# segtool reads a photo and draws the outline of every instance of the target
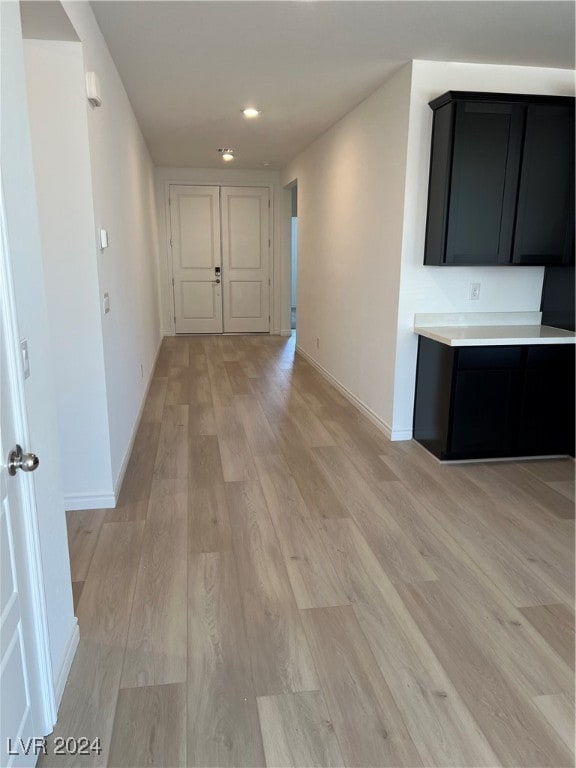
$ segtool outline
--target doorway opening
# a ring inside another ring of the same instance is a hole
[[[291,255],[291,307],[290,326],[293,333],[296,329],[296,316],[297,294],[297,271],[298,249],[298,219],[297,182],[291,189],[291,247],[290,251]]]

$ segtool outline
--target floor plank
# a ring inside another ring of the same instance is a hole
[[[345,765],[321,691],[299,693],[265,697],[259,697],[257,701],[267,766],[271,768],[328,768]]]
[[[308,447],[302,441],[297,430],[292,426],[287,424],[277,428],[282,452],[302,496],[311,515],[324,518],[337,517],[348,517],[349,513],[345,505],[332,488]]]
[[[354,613],[420,755],[425,765],[476,766],[493,766],[499,764],[496,756],[412,617],[366,541],[352,520],[331,520],[324,522],[325,546],[330,551],[335,568],[350,597]]]
[[[143,422],[139,426],[130,458],[123,481],[116,508],[107,510],[105,517],[105,523],[122,522],[134,520],[144,520],[147,512],[151,484],[161,426],[159,423],[147,423]]]
[[[412,544],[392,517],[381,514],[381,502],[355,469],[341,448],[313,448],[313,453],[335,491],[368,539],[383,568],[391,579],[407,582],[433,580],[437,578],[431,567]]]
[[[575,714],[574,697],[572,693],[557,694],[537,697],[535,703],[550,725],[559,736],[570,751],[574,754],[575,736]]]
[[[154,469],[154,474],[164,479],[187,478],[188,472],[188,405],[165,405],[158,443],[157,454]]]
[[[508,765],[555,767],[572,765],[572,757],[548,724],[537,717],[530,701],[521,697],[492,656],[487,654],[478,640],[454,607],[440,582],[428,582],[418,584],[398,585],[400,594],[441,663],[451,670],[451,680],[503,764]]]
[[[101,528],[106,514],[106,510],[84,510],[66,512],[67,529],[72,581],[85,581]]]
[[[142,548],[133,601],[120,688],[134,688],[138,686],[155,686],[186,681],[187,633],[187,524],[188,485],[187,479],[181,480],[156,479],[151,490],[150,508],[143,532]]]
[[[519,610],[544,638],[551,648],[574,670],[575,654],[574,617],[569,607],[563,604],[554,604],[524,608]]]
[[[351,606],[302,610],[303,621],[309,639],[330,714],[346,765],[355,766],[396,766],[403,765],[418,766],[422,763],[390,691],[376,663]]]
[[[251,672],[250,657],[238,588],[238,577],[234,557],[231,552],[192,555],[189,563],[188,708],[188,743],[187,760],[189,766],[224,768],[228,766],[254,768],[265,764]]]
[[[225,481],[229,482],[247,480],[255,480],[257,476],[253,458],[242,422],[233,403],[225,407],[215,407],[215,418],[223,472]]]
[[[245,483],[228,483],[226,487],[228,507],[230,512],[233,545],[238,567],[238,574],[256,694],[263,695],[318,689],[318,681],[293,594],[291,590],[274,530],[259,483]]]
[[[182,684],[171,684],[120,690],[117,703],[109,761],[109,765],[121,768],[131,768],[135,766],[152,766],[177,768],[186,766],[186,686]]]

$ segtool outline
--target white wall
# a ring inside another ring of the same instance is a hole
[[[97,267],[97,255],[94,242],[94,219],[82,48],[80,43],[27,39],[24,44],[34,163],[53,366],[58,376],[57,405],[65,501],[79,506],[90,505],[90,499],[102,505],[102,495],[113,488],[110,455],[110,445]]]
[[[47,315],[29,126],[23,52],[18,3],[2,2],[0,6],[0,79],[2,91],[0,162],[7,223],[7,231],[17,304],[19,332],[28,342],[30,361],[30,376],[24,383],[30,439],[30,444],[23,447],[39,454],[41,464],[33,479],[36,498],[51,656],[54,680],[57,687],[64,681],[74,644],[76,623],[74,619],[61,476],[55,400],[55,383],[47,324]]]
[[[170,267],[171,257],[168,209],[168,189],[170,184],[220,186],[266,186],[270,188],[272,225],[271,238],[272,242],[271,259],[271,333],[290,332],[290,294],[286,292],[286,281],[283,275],[280,252],[281,228],[279,173],[271,170],[213,169],[202,169],[158,167],[155,173],[159,242],[159,259],[158,263],[160,290],[161,326],[163,335],[174,335],[173,314],[174,310]]]
[[[428,105],[429,101],[449,90],[457,90],[539,94],[574,95],[574,72],[567,70],[421,61],[413,61],[412,72],[403,236],[401,259],[402,264],[399,300],[397,350],[395,366],[393,433],[397,438],[409,438],[412,433],[412,425],[417,344],[413,331],[414,314],[424,312],[483,312],[539,310],[543,275],[543,267],[423,267],[423,261],[432,120],[432,111]],[[472,302],[468,299],[470,282],[481,282],[480,300]]]
[[[298,180],[298,287],[297,292],[298,322],[298,346],[369,409],[378,423],[389,433],[391,429],[396,336],[408,126],[411,68],[409,64],[397,72],[383,86],[335,125],[292,162],[282,173],[283,186]]]
[[[108,229],[110,247],[100,255],[96,246],[96,232],[94,237],[99,283],[100,306],[104,292],[109,293],[111,309],[110,314],[101,314],[110,442],[112,479],[116,492],[128,457],[135,428],[161,338],[159,320],[157,281],[157,238],[153,164],[116,68],[88,3],[67,1],[63,6],[82,43],[85,71],[95,71],[100,79],[103,103],[99,109],[87,106],[93,191],[94,219],[97,228]]]

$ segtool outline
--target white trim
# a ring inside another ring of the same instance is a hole
[[[55,691],[56,707],[59,708],[72,664],[79,644],[80,638],[78,623],[76,617],[74,617],[69,636],[65,649],[62,661],[56,679]]]
[[[116,493],[109,493],[77,494],[68,494],[64,496],[65,511],[93,510],[96,509],[110,509],[115,507],[116,503]]]
[[[398,430],[391,430],[390,441],[405,441],[413,439],[413,431],[410,429],[402,429]]]
[[[21,478],[22,523],[26,542],[27,568],[29,595],[34,624],[29,630],[34,650],[34,657],[27,662],[35,667],[32,678],[35,690],[30,693],[34,698],[39,722],[34,723],[43,735],[51,732],[57,716],[50,648],[47,612],[44,588],[44,578],[40,546],[34,481],[32,476],[26,475]],[[6,335],[7,372],[13,403],[14,426],[24,445],[30,444],[20,357],[17,347],[19,338],[14,290],[7,235],[3,190],[0,186],[0,307],[1,319]]]
[[[279,335],[283,337],[290,337],[292,334],[292,330],[288,329],[290,330],[281,330]]]
[[[161,334],[158,344],[143,397],[140,404],[139,410],[128,446],[121,464],[120,470],[115,481],[114,486],[113,502],[111,508],[115,507],[133,448],[135,440],[149,392],[164,336]],[[80,507],[76,509],[89,509],[108,508],[110,507]]]
[[[311,356],[296,344],[296,352],[305,359],[326,379],[355,407],[375,425],[379,429],[383,432],[390,441],[409,440],[412,438],[412,430],[394,430],[373,411],[323,367]]]

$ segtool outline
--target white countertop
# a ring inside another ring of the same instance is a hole
[[[449,346],[484,346],[564,344],[576,344],[576,334],[570,331],[542,325],[522,325],[518,326],[508,325],[488,325],[486,326],[415,326],[414,333],[434,340]]]
[[[511,312],[509,313],[456,313],[416,314],[414,318],[414,332],[449,346],[493,346],[516,345],[576,344],[576,334],[573,332],[540,324],[541,312]]]

